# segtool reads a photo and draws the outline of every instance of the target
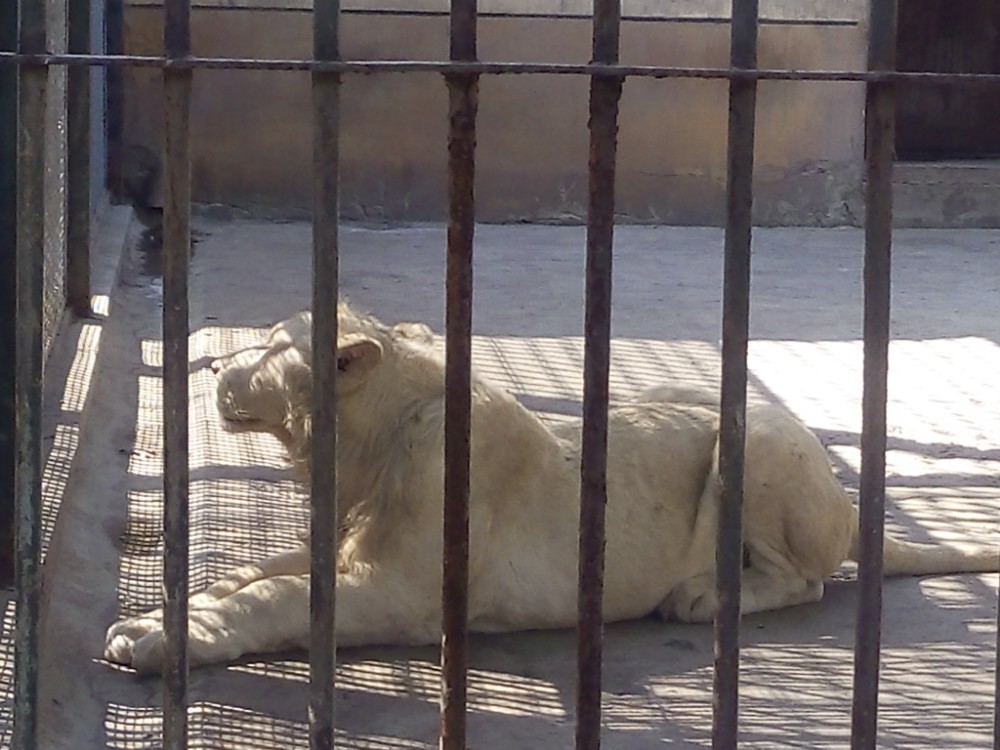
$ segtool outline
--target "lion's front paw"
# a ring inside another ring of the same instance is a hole
[[[165,649],[162,611],[158,610],[147,614],[122,620],[110,627],[107,634],[104,655],[108,661],[129,666],[143,674],[159,672],[162,668]],[[226,622],[225,616],[212,608],[190,610],[188,624],[188,661],[191,666],[227,661],[239,657],[244,651],[240,642]]]
[[[146,634],[134,643],[132,654],[132,667],[141,674],[159,673],[163,669],[164,649],[164,634],[162,630],[156,630]]]
[[[112,625],[107,631],[104,652],[104,657],[111,662],[135,667],[135,655],[137,643],[151,633],[161,630],[162,626],[162,612],[158,610],[146,614],[124,619]]]

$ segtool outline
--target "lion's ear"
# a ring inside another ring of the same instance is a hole
[[[339,375],[357,375],[365,373],[377,364],[381,359],[383,351],[382,346],[378,341],[359,334],[354,334],[342,340],[337,350],[337,366]]]

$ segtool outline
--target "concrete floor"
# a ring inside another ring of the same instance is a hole
[[[116,282],[94,299],[98,317],[69,327],[59,342],[67,376],[50,379],[52,437],[47,466],[49,544],[42,660],[43,748],[160,748],[160,685],[100,660],[104,629],[116,618],[156,604],[160,561],[160,289],[155,255],[137,250],[138,228],[132,223]],[[1000,419],[995,400],[1000,347],[1000,231],[908,230],[896,232],[888,455],[892,530],[918,540],[995,543],[1000,493]],[[288,547],[306,522],[303,507],[274,440],[222,431],[215,414],[210,358],[254,340],[261,327],[309,305],[309,226],[205,219],[199,220],[191,284],[191,584],[199,588],[234,564]],[[756,231],[750,357],[752,397],[784,403],[820,434],[845,485],[857,487],[862,352],[861,233],[855,230],[774,229]],[[997,575],[888,580],[885,586],[880,748],[964,748],[991,747]],[[578,412],[581,388],[583,228],[485,225],[476,232],[475,365],[554,420]],[[620,227],[616,235],[612,394],[626,398],[648,385],[677,378],[708,384],[717,378],[722,234],[716,229]],[[847,570],[818,604],[744,619],[740,726],[743,746],[761,748],[841,748],[849,739],[855,585]],[[608,626],[604,670],[604,748],[703,747],[710,745],[712,628],[645,621]],[[573,745],[575,644],[571,631],[472,637],[469,746],[502,750]],[[191,747],[260,750],[306,746],[307,662],[300,652],[191,673]],[[377,749],[437,747],[437,649],[348,649],[339,654],[338,713],[340,747]],[[341,288],[359,305],[389,322],[416,318],[442,331],[444,227],[349,227],[342,229]],[[106,231],[99,256],[114,259],[124,243]]]

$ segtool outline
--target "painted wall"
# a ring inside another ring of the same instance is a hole
[[[307,73],[201,70],[196,74],[192,112],[194,194],[196,201],[235,205],[263,215],[298,215],[308,210],[311,179],[311,102]],[[477,173],[478,216],[485,221],[580,221],[584,218],[587,178],[587,79],[562,76],[485,77],[481,83]],[[617,210],[626,221],[716,225],[723,221],[727,87],[723,81],[629,79],[621,106]],[[446,89],[439,74],[348,76],[343,86],[342,205],[346,217],[381,221],[440,219],[445,215]],[[861,209],[863,87],[853,83],[763,82],[759,86],[756,213],[760,224],[836,225],[857,223]],[[773,68],[859,69],[864,67],[866,36],[859,2],[762,2],[759,65]],[[479,56],[488,61],[587,62],[591,52],[590,4],[569,0],[497,0],[481,5]],[[727,2],[626,2],[620,55],[625,64],[725,66],[728,60]],[[204,3],[193,13],[193,47],[196,55],[307,58],[311,55],[311,17],[301,0],[264,0],[269,7],[241,8],[229,0]],[[355,0],[342,20],[342,52],[346,59],[445,59],[449,25],[440,0],[405,3],[406,13],[364,12],[364,6],[388,7],[393,0]],[[158,72],[134,69],[126,73],[125,140],[158,149],[162,107]],[[161,49],[161,8],[147,0],[134,0],[126,10],[126,48],[133,54],[158,54]],[[800,19],[808,11],[822,21]]]

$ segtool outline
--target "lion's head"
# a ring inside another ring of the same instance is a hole
[[[217,403],[220,414],[227,426],[233,429],[279,432],[287,429],[291,408],[307,398],[311,384],[311,313],[302,312],[273,326],[262,343],[235,352],[215,360],[211,366],[217,377]]]
[[[217,407],[225,425],[232,431],[258,431],[272,433],[282,441],[301,480],[307,481],[309,476],[308,445],[311,428],[312,352],[312,314],[304,311],[274,325],[262,343],[235,352],[215,360],[211,366],[217,377]],[[370,375],[386,355],[393,356],[398,348],[424,347],[434,342],[431,330],[422,323],[404,322],[390,327],[342,302],[338,306],[338,339],[337,343],[338,391],[343,399],[372,379]]]

